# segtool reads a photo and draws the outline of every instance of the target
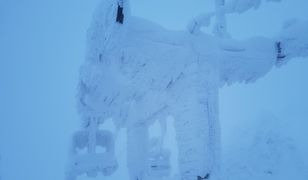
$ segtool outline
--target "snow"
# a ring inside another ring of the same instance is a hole
[[[308,27],[308,21],[301,21],[297,19],[291,19],[285,23],[278,37],[279,41],[280,42],[281,42],[283,54],[288,59],[283,62],[279,62],[279,66],[285,63],[289,60],[295,57],[307,57],[308,55],[308,50],[307,52],[308,46],[308,35],[307,31]]]
[[[259,179],[266,180],[279,179],[283,180],[294,179],[306,179],[308,176],[304,162],[300,154],[293,138],[286,134],[287,126],[289,122],[285,123],[275,117],[272,113],[263,112],[258,115],[255,121],[256,124],[247,126],[245,130],[240,130],[237,134],[238,138],[241,143],[235,144],[231,151],[229,151],[225,154],[224,165],[224,175],[223,179],[229,180],[233,180]]]
[[[275,44],[273,40],[261,37],[257,37],[241,42],[233,40],[229,40],[223,41],[221,45],[222,51],[222,58],[220,74],[220,78],[222,83],[231,84],[237,82],[246,82],[244,83],[255,82],[259,78],[263,76],[269,72],[276,63],[276,59],[277,53],[275,48]]]
[[[214,13],[207,13],[199,15],[189,22],[188,26],[187,27],[188,31],[191,33],[196,33],[200,32],[200,28],[204,27],[208,27],[210,25],[211,21],[211,19],[214,15]]]
[[[171,112],[177,114],[179,108],[184,110],[190,103],[186,96],[195,91],[194,87],[196,82],[204,79],[204,85],[208,83],[206,79],[198,76],[202,74],[194,72],[199,68],[197,64],[204,65],[199,70],[209,75],[216,72],[210,72],[209,68],[217,65],[217,60],[211,63],[206,59],[216,59],[215,56],[205,50],[213,49],[210,44],[206,44],[201,42],[193,43],[190,39],[201,39],[205,42],[213,41],[211,37],[207,36],[195,37],[186,32],[170,32],[165,30],[157,25],[134,17],[127,20],[130,24],[123,31],[126,35],[121,34],[113,36],[112,42],[118,41],[117,46],[104,55],[105,59],[102,63],[96,62],[90,65],[88,70],[83,70],[81,75],[82,83],[80,95],[80,106],[82,117],[90,115],[91,116],[102,115],[101,119],[112,117],[117,125],[128,127],[128,162],[132,178],[135,176],[143,176],[144,169],[147,157],[147,150],[140,148],[136,149],[136,147],[147,147],[147,126],[152,123],[154,119]],[[181,92],[179,90],[184,88],[190,82],[192,88]],[[193,51],[199,51],[201,55],[194,55]],[[118,112],[122,109],[125,109],[129,112]],[[200,92],[204,90],[209,91],[200,86]],[[202,159],[198,161],[204,166]],[[108,84],[110,78],[114,81]],[[199,58],[206,60],[202,63]],[[206,146],[202,142],[199,146]],[[83,74],[88,71],[90,75]],[[143,53],[139,53],[141,47]],[[119,114],[124,116],[118,118]],[[96,69],[93,66],[101,67]],[[158,49],[154,53],[153,49]],[[197,159],[197,154],[193,159]],[[195,173],[200,173],[198,169]],[[184,148],[185,144],[180,146]],[[139,164],[136,159],[140,160]],[[183,52],[180,54],[175,52]],[[185,105],[181,105],[184,101]],[[103,113],[95,113],[101,111]],[[179,133],[187,133],[179,131]],[[207,113],[202,111],[200,113]],[[123,118],[125,121],[123,125]],[[197,145],[196,150],[199,149]]]
[[[216,23],[214,27],[213,32],[216,36],[221,38],[225,38],[229,37],[228,33],[227,32],[226,13],[226,5],[225,0],[215,0],[216,16]]]
[[[106,14],[102,13],[89,33],[87,60],[81,67],[80,83],[79,102],[78,108],[82,122],[82,129],[78,131],[72,145],[76,148],[74,153],[82,154],[74,159],[82,163],[81,170],[91,176],[97,175],[92,170],[118,161],[118,170],[110,176],[102,179],[127,179],[126,152],[130,158],[129,165],[132,176],[146,170],[151,162],[167,171],[158,171],[160,177],[170,173],[172,177],[159,178],[180,180],[180,175],[174,175],[179,171],[172,169],[178,164],[171,162],[178,158],[175,149],[179,149],[181,153],[189,151],[187,144],[196,152],[202,154],[208,152],[199,152],[199,147],[207,143],[217,142],[219,131],[216,119],[210,116],[218,114],[217,94],[216,90],[210,90],[206,87],[220,87],[224,84],[233,84],[237,82],[253,82],[255,78],[267,74],[275,64],[266,58],[275,58],[271,52],[276,52],[275,42],[288,36],[305,37],[300,28],[290,31],[284,35],[272,39],[258,38],[240,41],[228,39],[219,41],[211,35],[200,32],[193,34],[184,31],[176,32],[167,30],[154,23],[138,18],[133,18],[127,21],[130,27],[125,26],[125,31],[117,31],[118,26],[99,26]],[[30,1],[17,8],[15,18],[1,17],[2,26],[1,31],[1,66],[0,76],[2,84],[0,93],[2,102],[0,127],[1,155],[0,173],[3,179],[61,179],[66,154],[65,150],[70,132],[77,128],[77,118],[67,110],[73,107],[66,96],[73,97],[74,84],[74,73],[82,50],[76,48],[83,36],[80,28],[84,11],[79,9],[78,18],[64,21],[70,14],[67,7],[50,7],[45,9],[36,2]],[[229,104],[228,110],[233,111],[239,106],[238,116],[220,118],[235,123],[241,119],[251,123],[249,118],[242,118],[241,114],[246,113],[247,107],[258,109],[264,105],[272,110],[283,109],[277,113],[280,117],[268,126],[268,121],[261,121],[260,126],[251,126],[248,132],[230,142],[242,149],[242,151],[233,151],[227,156],[222,156],[222,170],[228,170],[223,176],[232,179],[281,179],[285,178],[305,180],[308,175],[298,170],[307,168],[301,162],[301,158],[296,156],[299,150],[306,151],[295,145],[305,142],[305,93],[305,60],[290,62],[287,68],[272,71],[266,78],[268,84],[264,85],[264,77],[256,83],[246,86],[233,85],[232,88],[243,87],[238,93],[243,93]],[[173,115],[177,134],[172,140],[179,139],[184,145],[180,146],[170,145],[170,140],[166,134],[170,133],[170,123],[165,129],[162,122],[162,133],[153,138],[144,126],[148,127],[159,121],[164,122],[168,115]],[[305,56],[305,42],[284,39],[281,53],[287,52],[292,58],[297,54]],[[209,61],[217,59],[218,64],[206,62],[206,66],[213,66],[220,71],[210,73],[207,68],[201,69],[200,56]],[[289,130],[289,126],[281,128],[277,124],[281,117],[291,121],[290,125],[302,126],[302,130],[297,129]],[[62,27],[57,30],[58,24],[53,24],[55,19],[46,16],[48,8],[55,10],[64,16],[56,19]],[[48,23],[38,24],[37,18],[28,22],[29,11],[35,11],[34,7],[40,7],[40,13],[34,13],[45,22],[48,18]],[[105,128],[89,128],[90,118],[95,117]],[[178,73],[185,69],[180,63],[196,61],[185,73]],[[201,109],[191,98],[208,98],[199,102],[207,108]],[[254,55],[250,66],[241,60],[250,54]],[[114,153],[102,154],[111,147],[110,143],[115,143]],[[198,116],[209,117],[214,121],[199,122]],[[213,168],[212,164],[199,161],[194,163]],[[216,84],[203,80],[203,72],[210,80],[215,79]],[[214,135],[204,143],[201,139],[208,134]],[[126,134],[130,135],[130,147],[126,147]],[[290,23],[286,29],[298,26],[299,22]],[[291,133],[298,133],[301,138],[289,138]],[[145,61],[149,61],[148,67],[137,68]],[[180,160],[192,159],[197,157],[193,154]],[[116,46],[123,41],[127,41],[126,47]],[[116,124],[116,128],[109,128],[110,120]],[[283,65],[290,60],[289,56],[282,59]],[[201,132],[188,132],[189,126]],[[60,57],[63,48],[63,53],[77,55]],[[152,75],[157,82],[146,82]],[[154,48],[160,49],[157,54],[149,52]],[[243,98],[248,99],[248,103],[239,103]],[[247,129],[243,124],[235,130]],[[185,76],[186,72],[194,76],[189,79]],[[74,9],[78,3],[72,3],[69,7]],[[232,69],[235,64],[245,68]],[[136,99],[133,94],[139,86],[138,93]],[[42,43],[36,39],[45,39],[48,43]],[[105,136],[95,137],[95,131]],[[244,87],[251,90],[246,92],[251,96],[245,95]],[[186,165],[190,167],[189,163],[183,163],[181,172]],[[148,149],[153,149],[154,153],[145,153]],[[144,111],[149,109],[153,110],[150,115]],[[184,138],[192,138],[197,141],[191,142]],[[119,59],[123,60],[123,64],[113,61]],[[21,26],[19,21],[23,21],[28,25]],[[194,75],[200,67],[201,74]],[[219,149],[209,152],[219,154]],[[117,56],[119,48],[124,52]],[[139,39],[132,38],[137,32]],[[107,40],[101,37],[116,37]],[[250,138],[249,144],[242,141]],[[41,34],[44,30],[52,34]],[[223,131],[231,128],[225,125]],[[55,2],[40,3],[51,5]],[[78,19],[76,28],[73,21]],[[165,103],[171,93],[172,98]],[[56,5],[69,5],[63,2]],[[151,179],[159,179],[158,177],[147,177]],[[228,78],[227,73],[231,73],[232,77]],[[107,31],[113,33],[101,35]],[[192,173],[200,170],[196,167]],[[252,27],[245,27],[246,32]],[[102,94],[107,96],[106,103],[104,98]],[[110,55],[101,52],[115,53]],[[285,71],[292,67],[293,71]],[[142,142],[149,145],[141,146]],[[6,23],[8,18],[12,23]],[[295,43],[298,48],[292,48]],[[145,48],[145,54],[140,53]],[[7,35],[6,30],[12,33]],[[262,97],[261,93],[268,94]],[[170,105],[177,108],[171,109]],[[262,98],[269,101],[261,101]]]
[[[89,119],[86,130],[76,132],[73,137],[73,141],[71,155],[71,161],[69,165],[69,169],[67,173],[67,180],[74,180],[79,175],[86,173],[89,177],[93,177],[97,176],[97,173],[100,172],[105,176],[110,175],[118,168],[118,164],[115,157],[114,144],[114,137],[112,133],[106,130],[102,130],[98,129],[101,122],[96,119]]]
[[[253,8],[255,9],[259,8],[260,4],[261,4],[261,0],[230,0],[226,5],[226,12],[229,13],[242,13],[248,10]]]
[[[89,48],[85,63],[81,69],[78,105],[81,116],[85,124],[92,123],[87,121],[94,118],[102,120],[112,118],[118,128],[123,127],[127,128],[127,163],[130,179],[143,179],[156,175],[167,176],[169,172],[169,150],[161,148],[158,152],[147,153],[153,148],[149,140],[148,127],[158,119],[166,118],[169,114],[174,117],[178,152],[179,174],[182,180],[190,180],[199,176],[204,177],[218,178],[220,166],[220,125],[218,117],[218,89],[225,84],[229,85],[238,82],[254,82],[265,75],[276,65],[278,52],[275,40],[263,37],[256,37],[243,41],[239,41],[224,37],[224,22],[223,5],[217,4],[218,8],[216,26],[221,28],[216,36],[200,32],[194,33],[203,25],[209,24],[209,15],[202,16],[191,27],[190,32],[167,30],[157,24],[125,13],[124,25],[115,21],[116,1],[104,2],[95,18],[90,29],[88,44]],[[237,1],[238,12],[259,5],[260,1]],[[287,46],[282,48],[282,52],[287,52],[284,48],[291,50],[289,41],[280,41]],[[299,46],[295,49],[305,48],[305,44],[299,41]],[[301,26],[299,30],[305,30],[306,26]],[[160,169],[161,173],[153,172]],[[83,171],[89,173],[86,167]],[[96,147],[96,141],[92,146]],[[124,5],[124,9],[128,8]]]
[[[259,8],[264,1],[265,0],[228,0],[226,4],[226,12],[229,13],[236,13],[240,14],[245,12],[251,9],[253,9],[255,10]],[[281,2],[281,0],[266,0],[266,2]]]
[[[227,28],[226,15],[233,14],[241,14],[248,11],[248,10],[253,9],[255,10],[258,9],[263,1],[259,0],[231,0],[227,1],[223,0],[215,0],[215,8],[216,8],[215,12],[203,13],[197,16],[191,20],[188,24],[187,28],[190,33],[199,33],[200,29],[203,27],[209,27],[211,23],[212,18],[215,18],[215,24],[213,28],[213,34],[217,36],[218,37],[225,38],[229,38],[230,34],[228,33]],[[265,2],[279,2],[282,0],[268,0]]]

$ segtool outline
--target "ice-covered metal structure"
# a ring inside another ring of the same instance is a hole
[[[241,0],[235,0],[231,2],[241,4],[241,8],[233,5],[224,6],[224,1],[217,1],[217,12],[199,16],[189,24],[187,31],[169,31],[159,25],[141,18],[130,15],[128,0],[102,0],[95,13],[88,35],[86,60],[81,68],[78,97],[78,108],[83,124],[84,130],[77,132],[73,138],[71,164],[68,170],[68,180],[73,180],[79,175],[84,173],[94,177],[98,171],[108,176],[117,169],[117,162],[114,153],[114,140],[111,132],[99,130],[99,124],[103,123],[105,119],[111,118],[118,127],[127,128],[127,164],[130,180],[143,180],[150,176],[164,177],[170,175],[169,151],[156,141],[150,142],[147,128],[157,119],[164,119],[171,114],[175,120],[176,138],[179,152],[178,157],[181,180],[219,179],[220,141],[220,128],[218,114],[218,89],[225,84],[231,84],[237,82],[253,82],[267,73],[274,67],[282,64],[295,57],[308,55],[308,33],[304,33],[308,28],[307,23],[294,21],[287,24],[282,31],[280,35],[273,39],[261,37],[256,37],[242,41],[234,40],[227,34],[224,13],[240,12],[256,6],[256,0],[245,1]],[[216,18],[215,36],[201,32],[199,28],[207,24],[212,16]],[[104,148],[105,152],[96,152],[99,146]]]

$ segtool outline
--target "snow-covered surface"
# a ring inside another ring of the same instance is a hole
[[[83,120],[83,124],[90,124],[88,120],[94,118],[105,119],[112,118],[117,127],[127,127],[127,161],[130,179],[142,179],[152,175],[152,167],[163,167],[162,171],[169,171],[168,158],[164,152],[161,156],[154,156],[148,153],[148,127],[157,119],[165,119],[169,115],[173,116],[175,120],[176,139],[178,146],[178,162],[180,178],[184,180],[191,180],[198,176],[203,177],[209,176],[213,179],[218,179],[220,162],[220,125],[218,117],[218,88],[226,84],[231,84],[237,82],[253,82],[268,73],[277,62],[278,57],[277,41],[262,37],[257,37],[244,41],[239,41],[227,38],[220,39],[223,35],[225,22],[222,6],[217,0],[218,11],[216,23],[220,30],[215,33],[218,37],[201,32],[197,33],[167,30],[159,25],[144,19],[130,16],[128,12],[124,13],[124,24],[116,23],[117,1],[108,0],[99,6],[88,34],[88,49],[85,63],[81,68],[78,102],[79,111]],[[305,49],[307,42],[297,34],[293,40],[299,45],[293,49],[289,48],[290,43],[282,40],[283,52]],[[253,4],[240,2],[240,6],[247,9]],[[307,26],[293,29],[305,31]],[[157,159],[148,161],[151,157]],[[166,164],[161,166],[160,162]],[[147,166],[151,167],[149,172]],[[124,9],[129,7],[124,5]]]
[[[293,19],[288,21],[284,24],[284,25],[282,30],[278,38],[281,43],[282,47],[283,55],[285,55],[288,60],[295,57],[307,57],[308,55],[308,42],[307,44],[308,39],[308,35],[307,31],[308,27],[308,22],[304,22],[300,21],[297,19]],[[281,62],[282,65],[285,62]]]
[[[64,169],[63,165],[66,158],[66,148],[70,132],[77,129],[77,121],[73,109],[68,114],[67,109],[72,109],[73,94],[72,90],[76,86],[74,80],[78,62],[82,56],[82,48],[78,44],[84,44],[80,38],[85,36],[80,27],[86,27],[87,20],[81,18],[84,7],[78,9],[79,5],[75,1],[60,2],[54,1],[40,3],[28,1],[17,5],[18,12],[13,10],[10,14],[16,13],[13,17],[7,18],[1,15],[1,20],[5,20],[1,30],[1,46],[3,50],[1,54],[1,79],[5,84],[0,88],[3,105],[0,112],[5,120],[1,120],[0,132],[2,161],[2,174],[4,179],[62,179]],[[303,69],[306,61],[295,61],[290,63],[288,67],[272,73],[264,79],[255,84],[247,86],[232,86],[223,92],[239,89],[238,93],[244,93],[234,99],[227,109],[233,111],[239,106],[244,109],[251,108],[259,108],[265,106],[274,111],[280,110],[282,106],[289,106],[282,112],[276,113],[279,117],[294,121],[292,110],[297,109],[302,109],[306,107],[304,103],[306,97],[304,92],[306,87],[302,77],[306,77]],[[124,155],[125,151],[118,148],[117,156],[122,165],[117,173],[105,179],[125,179],[126,175]],[[305,125],[305,111],[296,111],[299,124]],[[243,110],[238,112],[238,116],[233,116],[231,120],[237,122],[244,118],[239,115],[246,112]],[[68,17],[71,8],[78,12],[78,17]],[[245,143],[239,141],[235,138],[229,142],[246,147]],[[283,127],[283,136],[296,132]],[[246,97],[252,97],[251,101],[247,103],[240,102]],[[226,99],[238,94],[234,92],[226,95]],[[33,10],[33,7],[39,7],[46,12]],[[249,89],[250,96],[245,96],[245,88]],[[55,12],[64,15],[60,18],[54,16]],[[222,120],[230,119],[225,113],[221,114],[225,116]],[[247,25],[246,29],[251,31],[251,26]],[[247,128],[244,123],[238,127]],[[9,19],[12,23],[6,23],[5,19]],[[297,132],[304,136],[305,131]],[[123,136],[116,143],[122,142]],[[297,144],[304,144],[305,138],[302,143],[297,141]],[[255,136],[249,133],[244,136]],[[24,18],[32,16],[31,20]],[[288,163],[291,168],[294,163]],[[16,60],[20,60],[17,67]],[[233,155],[239,157],[241,153]],[[283,11],[292,14],[295,12]],[[275,13],[282,15],[277,10]],[[292,93],[292,98],[287,95]],[[50,13],[52,17],[46,17]],[[271,24],[264,27],[272,27]],[[276,89],[274,84],[280,87]],[[299,6],[296,10],[301,11]],[[41,38],[45,41],[36,40]],[[263,90],[266,95],[262,96]],[[287,175],[286,170],[282,173]],[[51,13],[49,9],[55,10]],[[276,22],[272,21],[274,27]],[[58,30],[59,25],[63,25]],[[10,29],[10,33],[5,32]],[[14,52],[18,48],[18,53]],[[288,83],[283,86],[283,82]],[[299,98],[299,94],[304,94]],[[228,129],[233,129],[227,125]],[[41,16],[42,20],[38,20]]]
[[[274,41],[266,38],[260,37],[256,37],[245,41],[240,42],[233,40],[225,40],[221,43],[222,55],[221,59],[220,72],[220,78],[222,83],[231,84],[237,82],[244,82],[248,83],[250,82],[254,82],[261,77],[271,70],[274,65],[275,65],[276,61],[277,54]]]
[[[254,125],[246,126],[246,129],[239,129],[235,136],[240,139],[241,144],[234,144],[230,151],[226,152],[223,164],[223,179],[228,180],[243,180],[252,179],[273,180],[280,179],[278,180],[298,179],[303,180],[308,177],[307,164],[299,151],[294,139],[289,135],[285,133],[285,129],[287,129],[290,122],[284,122],[276,118],[273,114],[266,112],[262,112],[255,119]]]
[[[229,2],[227,3],[226,4],[226,12],[229,13],[242,13],[250,9],[255,9],[259,8],[260,4],[261,4],[261,0],[231,0],[226,2]]]
[[[203,13],[199,15],[194,18],[189,22],[187,27],[190,33],[199,33],[201,28],[204,27],[208,27],[211,23],[211,19],[215,17],[215,22],[216,20],[213,30],[213,32],[216,36],[225,38],[230,36],[230,34],[228,34],[227,28],[226,15],[233,14],[241,14],[248,11],[248,10],[253,9],[255,10],[259,8],[263,0],[227,0],[229,1],[223,0],[215,0],[215,12]],[[279,2],[282,0],[266,0],[266,2]]]

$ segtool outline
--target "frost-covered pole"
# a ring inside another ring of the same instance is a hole
[[[88,153],[93,154],[97,153],[95,151],[97,145],[96,138],[96,134],[98,123],[96,118],[90,118],[88,124],[89,122],[87,129],[88,127],[88,133],[89,131],[88,138]]]
[[[216,16],[216,23],[214,31],[215,35],[219,37],[223,38],[227,36],[227,29],[225,13],[225,0],[215,0]]]

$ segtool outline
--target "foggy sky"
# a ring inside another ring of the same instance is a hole
[[[0,154],[2,159],[0,171],[3,180],[59,180],[64,178],[65,165],[68,159],[68,149],[71,134],[81,126],[75,107],[75,97],[78,78],[78,68],[84,60],[86,30],[90,23],[93,11],[99,0],[82,1],[78,0],[25,0],[0,0],[0,124]],[[278,69],[274,69],[268,74],[253,84],[236,84],[229,87],[222,87],[220,94],[220,116],[222,124],[223,146],[226,150],[232,147],[236,133],[243,130],[250,124],[256,124],[257,115],[265,110],[270,112],[289,128],[289,135],[295,138],[302,152],[304,158],[308,161],[307,133],[308,121],[308,58],[299,58]],[[274,37],[279,31],[283,22],[288,19],[295,17],[308,20],[308,2],[304,0],[284,0],[284,3],[269,3],[263,4],[258,11],[250,11],[241,15],[233,15],[228,18],[228,27],[231,34],[234,38],[243,39],[255,36],[261,36]],[[132,14],[152,20],[171,30],[184,30],[189,20],[200,13],[213,9],[211,0],[131,0]]]

